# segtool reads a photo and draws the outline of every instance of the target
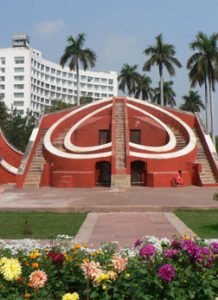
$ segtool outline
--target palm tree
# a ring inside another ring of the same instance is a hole
[[[151,86],[152,81],[150,77],[149,77],[144,74],[145,75],[139,75],[139,77],[137,83],[136,89],[135,98],[139,99],[141,95],[141,99],[144,100],[152,99],[154,92],[153,88]]]
[[[175,101],[176,94],[174,90],[173,89],[173,81],[167,81],[169,82],[164,82],[163,89],[164,104],[165,106],[169,105],[173,108],[175,105],[176,107],[176,99]],[[152,101],[154,103],[160,104],[161,102],[161,89],[159,84],[159,87],[155,88],[154,90],[155,94]]]
[[[210,110],[211,132],[212,139],[215,143],[214,126],[214,99],[215,83],[218,77],[217,71],[218,63],[218,33],[213,33],[212,35],[208,36],[202,32],[198,32],[196,39],[190,45],[191,50],[197,50],[197,52],[192,55],[187,62],[187,66],[190,70],[189,75],[192,81],[193,85],[197,82],[201,85],[204,83],[205,85],[205,95],[206,117],[206,126],[208,126],[207,116],[208,112],[207,89],[207,83],[209,87]]]
[[[200,96],[197,91],[190,90],[188,95],[184,95],[182,98],[186,101],[180,107],[180,109],[182,109],[186,111],[195,112],[200,112],[201,108],[204,109],[205,109],[205,107],[200,97]]]
[[[144,50],[144,54],[148,55],[151,57],[144,63],[143,70],[146,71],[150,71],[151,67],[155,65],[157,65],[159,70],[160,81],[161,99],[161,105],[164,105],[163,88],[163,68],[165,67],[171,76],[175,75],[175,70],[174,65],[178,67],[182,66],[178,59],[175,56],[176,51],[173,45],[164,43],[163,40],[162,33],[155,38],[156,39],[156,43],[154,46],[150,46]]]
[[[128,63],[124,64],[118,77],[119,86],[118,86],[121,91],[125,93],[126,89],[128,90],[128,95],[131,96],[135,93],[138,81],[140,76],[138,72],[137,71],[137,65],[130,66]]]
[[[69,66],[70,70],[76,70],[77,78],[77,105],[80,105],[80,92],[79,71],[79,64],[80,62],[82,66],[85,71],[89,66],[94,68],[96,60],[96,55],[94,51],[88,48],[84,49],[83,47],[85,40],[85,34],[83,33],[79,33],[76,38],[73,38],[73,36],[69,36],[67,40],[69,45],[65,47],[64,53],[61,58],[60,61],[61,66],[64,67],[64,66],[67,62],[69,59]]]

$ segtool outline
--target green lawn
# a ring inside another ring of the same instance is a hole
[[[218,210],[216,209],[214,210],[177,210],[174,212],[176,215],[178,217],[201,238],[218,238]]]
[[[24,238],[41,239],[48,239],[55,238],[59,234],[63,234],[73,236],[75,236],[82,224],[86,217],[87,213],[63,213],[41,212],[5,212],[1,211],[0,214],[0,239],[20,239]]]

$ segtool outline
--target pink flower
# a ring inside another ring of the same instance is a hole
[[[37,270],[33,272],[32,272],[29,277],[30,282],[34,288],[38,289],[44,287],[45,284],[47,280],[47,276],[45,272],[41,270]]]
[[[83,265],[82,263],[81,267],[87,278],[94,279],[101,275],[102,274],[102,270],[100,269],[100,265],[97,261],[97,263],[92,261],[93,262],[83,262]]]
[[[128,257],[124,258],[118,256],[114,256],[112,260],[113,266],[115,270],[119,273],[124,271],[126,267],[127,262],[128,264],[128,258],[126,258]]]
[[[176,273],[174,267],[169,264],[165,264],[159,268],[158,274],[161,278],[162,280],[170,282],[175,276]]]
[[[145,257],[143,256],[149,257],[153,256],[156,251],[155,247],[151,244],[148,244],[144,246],[140,249],[139,254],[141,257]]]
[[[179,251],[176,249],[166,249],[164,252],[164,256],[168,258],[171,258],[178,254]]]

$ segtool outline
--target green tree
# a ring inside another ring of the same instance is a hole
[[[160,104],[164,106],[164,97],[163,92],[164,86],[163,81],[164,83],[163,76],[163,68],[165,67],[168,72],[171,76],[175,75],[175,70],[174,65],[178,67],[182,66],[178,59],[175,56],[176,53],[175,48],[173,45],[164,43],[162,33],[155,38],[156,39],[156,43],[154,46],[150,46],[144,50],[144,54],[150,56],[150,58],[144,63],[143,70],[146,71],[150,71],[151,67],[156,65],[157,66],[159,70],[160,82],[161,100]]]
[[[83,48],[85,41],[85,34],[80,32],[76,38],[72,37],[74,36],[69,36],[67,40],[69,45],[65,48],[64,53],[60,59],[60,63],[62,67],[69,61],[69,66],[70,70],[76,70],[77,78],[77,105],[80,105],[80,90],[79,69],[79,65],[80,63],[85,71],[90,65],[90,67],[94,67],[96,62],[96,55],[94,51],[88,48]]]
[[[22,151],[24,151],[26,147],[33,129],[37,121],[33,114],[31,112],[27,111],[26,115],[22,116],[18,114],[17,113],[15,109],[12,109],[10,113],[6,123],[4,127],[4,132],[9,142],[18,149]]]
[[[184,95],[182,98],[186,101],[180,106],[180,109],[182,109],[186,111],[195,112],[200,112],[201,109],[205,109],[205,107],[200,97],[200,96],[197,91],[190,90],[188,95]]]
[[[0,128],[3,128],[5,124],[6,121],[7,123],[8,115],[8,110],[4,102],[0,100]]]
[[[205,82],[205,94],[206,116],[208,111],[207,94],[207,81],[209,88],[210,110],[211,131],[211,135],[215,144],[214,126],[215,128],[214,109],[214,100],[215,84],[217,80],[218,76],[217,67],[218,69],[218,33],[213,33],[212,35],[208,36],[202,32],[198,32],[196,36],[196,40],[195,40],[190,44],[190,48],[194,51],[197,51],[188,59],[187,66],[190,70],[189,77],[193,80],[201,85]]]
[[[44,109],[44,113],[47,114],[45,113],[50,113],[65,109],[70,108],[75,106],[75,105],[63,102],[62,100],[56,99],[51,101],[51,106],[49,106]]]
[[[142,98],[140,99],[145,100],[152,99],[153,95],[154,95],[154,91],[152,87],[151,86],[152,82],[151,78],[147,76],[145,74],[143,75],[139,75],[139,77],[137,81],[135,97],[137,99]]]
[[[127,91],[129,96],[132,96],[136,91],[138,81],[140,76],[138,72],[137,71],[137,65],[130,66],[128,63],[124,64],[118,77],[119,86],[118,86],[121,91],[125,93],[127,89]]]
[[[164,82],[163,89],[164,105],[166,106],[168,105],[172,107],[176,106],[176,99],[175,101],[176,94],[174,90],[173,89],[173,81],[166,81],[168,82]],[[161,102],[161,89],[159,84],[159,87],[155,88],[154,91],[155,94],[152,101],[154,103],[160,104]]]

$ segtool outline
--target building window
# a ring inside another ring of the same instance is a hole
[[[109,79],[109,84],[112,85],[113,84],[113,80],[111,79]]]
[[[6,86],[1,84],[0,86],[0,90],[4,90],[5,87]]]
[[[22,97],[23,98],[24,97],[24,93],[14,93],[14,97],[17,98],[21,98]]]
[[[24,57],[15,57],[14,60],[15,60],[15,64],[23,64],[24,62]]]
[[[24,84],[15,84],[14,87],[16,89],[24,89]]]
[[[24,72],[24,68],[22,67],[18,67],[13,69],[15,70],[14,71],[15,73]]]
[[[99,145],[100,145],[104,144],[109,143],[111,138],[110,137],[110,130],[99,130]]]
[[[5,95],[4,93],[0,93],[0,100],[4,99]]]
[[[6,60],[5,57],[0,57],[0,63],[3,65],[5,65]]]
[[[24,101],[14,101],[14,106],[17,106],[15,107],[20,106],[24,106]]]
[[[5,81],[5,77],[4,76],[0,76],[0,82]]]
[[[0,68],[0,72],[5,73],[5,68]]]
[[[130,129],[130,142],[137,144],[141,144],[141,130],[136,129],[132,129],[131,131]]]
[[[14,80],[17,81],[23,81],[24,80],[24,76],[14,76]]]

